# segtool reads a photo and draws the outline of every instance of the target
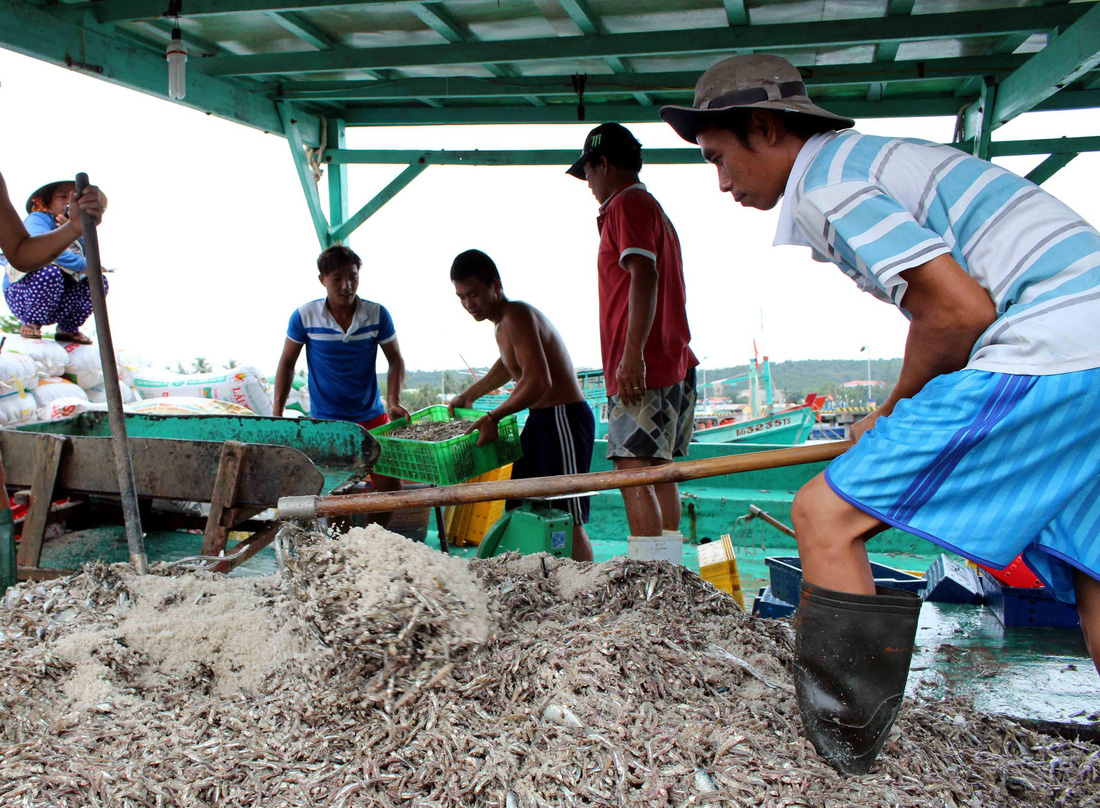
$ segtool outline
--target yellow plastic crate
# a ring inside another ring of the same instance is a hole
[[[458,545],[470,544],[479,545],[490,527],[503,516],[505,502],[500,500],[489,502],[447,507],[444,513],[444,520],[449,542]],[[507,480],[511,479],[512,463],[485,473],[468,481],[469,483]]]
[[[700,576],[717,588],[732,595],[744,610],[744,599],[738,572],[736,559],[730,535],[726,533],[720,541],[699,545],[697,549]]]

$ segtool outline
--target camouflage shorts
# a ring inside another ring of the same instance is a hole
[[[694,410],[696,398],[695,369],[691,368],[683,382],[666,387],[645,390],[641,402],[629,406],[622,403],[618,396],[608,396],[608,459],[621,458],[648,458],[669,460],[687,455],[694,425]]]

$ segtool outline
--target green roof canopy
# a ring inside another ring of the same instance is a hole
[[[322,245],[340,241],[431,163],[500,164],[561,163],[573,159],[565,152],[386,153],[350,151],[343,147],[346,126],[657,121],[661,104],[690,103],[695,80],[710,64],[727,55],[757,51],[782,54],[799,67],[814,99],[832,111],[857,118],[958,115],[957,143],[976,154],[1051,154],[1032,176],[1042,182],[1080,151],[1097,149],[1100,138],[1004,143],[990,137],[996,128],[1027,110],[1100,107],[1100,8],[1097,3],[1024,0],[823,0],[814,4],[755,0],[311,0],[179,0],[179,25],[189,52],[186,105],[288,138]],[[167,98],[166,46],[174,23],[167,0],[0,0],[0,46]],[[344,163],[399,162],[408,166],[378,197],[353,216],[347,213]],[[332,225],[325,220],[305,147],[319,147],[324,136]],[[686,162],[698,159],[693,150],[665,150],[647,155],[648,162]]]

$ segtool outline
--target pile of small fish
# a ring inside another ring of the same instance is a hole
[[[451,420],[447,421],[421,421],[409,424],[386,434],[386,437],[401,438],[429,442],[436,442],[445,440],[465,434],[472,424],[468,421]]]
[[[68,579],[11,589],[0,611],[0,804],[40,806],[456,806],[848,806],[1100,806],[1100,746],[1050,737],[975,711],[966,702],[909,699],[872,775],[845,779],[826,766],[802,737],[790,676],[793,642],[788,624],[747,617],[730,598],[682,567],[618,559],[596,565],[514,554],[468,563],[385,533],[406,564],[389,585],[378,585],[390,563],[359,542],[318,539],[300,549],[286,583],[277,577],[252,580],[259,609],[299,633],[297,651],[283,659],[272,642],[270,673],[259,688],[228,694],[211,687],[214,665],[182,675],[152,675],[149,655],[111,639],[134,599],[134,575],[124,566],[89,565]],[[80,708],[65,696],[75,669],[53,650],[78,634],[101,639],[91,647],[117,696]],[[204,591],[184,602],[169,596],[154,606],[166,615],[213,600]],[[217,587],[224,578],[196,571],[203,587]],[[240,614],[242,636],[261,623]],[[470,595],[471,580],[484,597]]]

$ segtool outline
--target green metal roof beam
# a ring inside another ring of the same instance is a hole
[[[263,13],[270,19],[298,38],[320,50],[330,50],[338,47],[338,42],[300,15],[292,12],[281,12],[267,11]]]
[[[744,0],[723,0],[723,5],[726,15],[728,25],[733,26],[741,26],[748,25],[750,22]]]
[[[492,166],[541,166],[570,165],[578,158],[579,150],[482,150],[460,151],[374,150],[337,149],[325,151],[324,161],[335,166],[350,164],[384,164]],[[643,162],[652,165],[671,165],[702,164],[701,151],[691,148],[676,148],[672,149],[643,149]]]
[[[182,16],[201,16],[250,12],[287,11],[304,11],[322,9],[335,9],[351,6],[395,6],[434,0],[185,0]],[[163,0],[100,0],[96,2],[54,5],[49,8],[51,12],[57,14],[81,13],[89,9],[94,13],[97,21],[103,23],[148,20],[164,16],[167,10],[167,2]]]
[[[577,123],[575,105],[555,104],[542,108],[507,106],[448,106],[441,109],[426,110],[402,108],[348,108],[344,116],[349,126],[455,125],[462,124],[534,124]],[[949,96],[890,97],[873,103],[862,99],[846,100],[828,100],[822,104],[832,112],[855,118],[875,118],[929,116],[955,117],[959,107],[959,99]],[[591,103],[587,105],[587,121],[617,121],[622,123],[659,122],[659,106],[651,106]],[[1100,107],[1100,90],[1086,91],[1062,91],[1038,105],[1037,110],[1073,109]]]
[[[332,243],[329,237],[329,227],[321,207],[319,192],[305,153],[305,145],[302,141],[299,130],[297,113],[292,104],[288,102],[280,102],[278,107],[283,126],[283,132],[287,139],[296,171],[298,175],[319,242],[322,249],[326,249]]]
[[[1078,155],[1074,153],[1067,154],[1056,154],[1052,155],[1039,164],[1039,165],[1026,175],[1026,179],[1038,185],[1042,184],[1063,168]]]
[[[471,39],[467,30],[440,6],[429,6],[422,3],[416,3],[409,6],[409,10],[430,28],[449,42],[455,43],[467,41]]]
[[[584,0],[558,0],[558,3],[583,34],[593,36],[600,36],[607,33],[606,29]],[[605,57],[605,61],[614,73],[619,74],[633,73],[632,69],[617,56]],[[639,103],[645,105],[652,104],[652,100],[642,92],[634,92],[634,96]]]
[[[406,187],[427,168],[427,164],[413,164],[408,166],[400,174],[350,218],[332,230],[330,237],[330,244],[342,243],[360,226]]]
[[[449,42],[453,43],[474,41],[475,39],[467,27],[458,22],[440,5],[428,5],[419,3],[411,6],[410,10],[425,24]],[[514,76],[515,72],[502,65],[489,64],[484,67],[496,77],[507,77]],[[535,97],[526,97],[530,103],[540,106],[545,103]],[[417,95],[417,99],[430,104],[430,95]]]
[[[301,100],[329,101],[334,100],[389,100],[427,96],[442,98],[524,97],[533,92],[547,96],[574,97],[575,93],[569,75],[512,77],[505,81],[480,77],[406,77],[384,82],[322,81],[286,81],[279,85],[283,97]],[[834,86],[861,85],[879,81],[895,84],[914,83],[990,75],[1006,75],[1025,63],[1027,56],[1008,55],[952,58],[884,63],[811,66],[802,69],[810,89]],[[622,94],[638,91],[691,93],[700,75],[700,71],[587,75],[586,98],[609,94]]]
[[[112,35],[112,27],[85,20],[70,20],[27,5],[0,0],[0,46],[57,65],[66,65],[73,60],[101,68],[101,72],[87,71],[90,75],[167,101],[168,67],[164,55]],[[198,70],[188,69],[187,96],[182,105],[263,131],[283,133],[283,124],[274,101],[262,94],[235,81],[211,77]],[[308,143],[317,144],[319,136],[319,122],[314,115],[302,115],[299,121],[299,132]]]
[[[745,49],[760,50],[813,47],[830,47],[874,43],[991,36],[1025,30],[1043,30],[1076,22],[1092,4],[1072,4],[1049,7],[999,10],[995,15],[987,12],[945,13],[875,19],[842,20],[793,24],[754,25],[741,27],[572,37],[548,37],[519,40],[461,43],[442,45],[366,48],[330,53],[294,53],[215,57],[203,61],[202,68],[212,75],[258,75],[321,72],[346,69],[376,69],[475,64],[692,53],[726,53]]]
[[[916,0],[888,0],[886,11],[886,16],[907,16],[911,13]],[[874,59],[878,61],[889,62],[896,60],[899,44],[898,42],[888,42],[876,46]],[[873,85],[869,91],[868,98],[876,100],[881,97],[885,89],[884,85]]]
[[[990,145],[991,155],[1000,157],[1043,154],[1058,155],[1066,155],[1100,151],[1100,136],[1086,136],[1084,137],[1064,137],[1060,138],[1002,141],[993,141]]]
[[[993,127],[999,127],[1021,113],[1027,111],[1100,64],[1100,3],[1094,3],[1083,16],[1029,60],[1025,65],[999,83],[993,113]]]

